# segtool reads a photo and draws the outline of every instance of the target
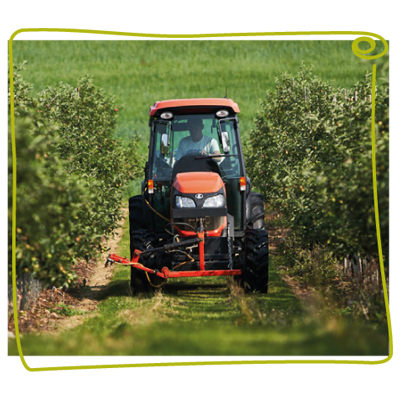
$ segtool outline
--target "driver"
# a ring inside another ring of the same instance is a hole
[[[204,124],[200,117],[196,117],[191,120],[189,127],[190,136],[185,137],[180,141],[176,155],[176,160],[178,160],[185,155],[191,154],[214,155],[221,155],[217,141],[213,138],[203,135]]]

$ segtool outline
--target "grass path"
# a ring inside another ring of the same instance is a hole
[[[131,297],[129,293],[129,271],[127,267],[116,266],[110,283],[98,305],[96,313],[75,328],[63,331],[59,335],[29,334],[22,336],[22,346],[25,355],[254,355],[332,355],[385,354],[385,334],[361,326],[351,325],[341,319],[326,317],[311,310],[307,304],[302,304],[282,278],[277,266],[272,261],[270,279],[270,291],[268,295],[254,293],[245,295],[232,281],[223,277],[172,279],[164,286],[162,291],[153,296]],[[129,255],[129,231],[126,225],[124,234],[119,244],[118,254]],[[9,354],[16,354],[15,342],[9,341]]]

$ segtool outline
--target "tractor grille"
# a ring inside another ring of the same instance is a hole
[[[207,216],[204,220],[204,229],[205,231],[209,231],[218,229],[221,225],[223,225],[225,217],[223,216],[211,217]],[[175,222],[182,222],[186,223],[190,225],[196,230],[197,230],[197,225],[196,218],[177,218],[176,217]],[[190,228],[183,228],[183,230],[187,230]]]

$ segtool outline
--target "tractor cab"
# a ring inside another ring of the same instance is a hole
[[[149,180],[153,182],[153,200],[165,214],[166,218],[171,218],[171,211],[177,206],[176,202],[170,207],[165,207],[166,195],[170,190],[178,174],[194,172],[213,172],[219,175],[225,187],[226,195],[230,200],[226,202],[227,212],[234,218],[234,230],[243,230],[245,223],[245,212],[246,190],[250,189],[248,182],[246,189],[245,168],[239,133],[238,105],[230,99],[195,99],[193,100],[176,100],[157,102],[150,108],[150,120],[151,136],[149,150],[149,158],[144,185],[148,185]],[[155,230],[163,229],[162,221],[155,218]],[[205,193],[192,193],[201,195]],[[187,205],[182,203],[182,208]]]

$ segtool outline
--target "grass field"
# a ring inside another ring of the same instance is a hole
[[[74,85],[80,76],[90,73],[95,79],[95,83],[117,98],[117,102],[125,106],[121,113],[116,135],[128,141],[134,132],[141,136],[141,150],[146,151],[148,142],[148,109],[155,101],[176,98],[223,97],[228,87],[228,97],[234,99],[240,106],[241,133],[244,138],[252,128],[252,122],[258,110],[259,100],[263,98],[266,91],[274,88],[275,77],[286,71],[293,74],[298,73],[302,60],[307,65],[314,65],[314,73],[336,86],[350,87],[364,76],[366,72],[372,70],[371,61],[360,60],[352,53],[350,41],[137,41],[17,41],[13,43],[14,62],[29,61],[23,78],[34,84],[34,91],[38,92],[61,81]],[[376,51],[380,51],[382,44],[378,42]]]

